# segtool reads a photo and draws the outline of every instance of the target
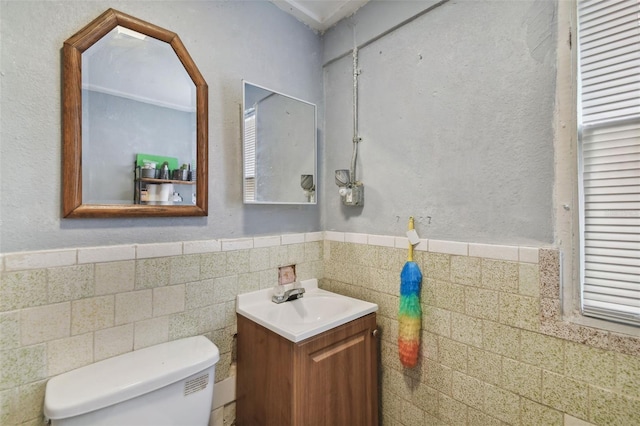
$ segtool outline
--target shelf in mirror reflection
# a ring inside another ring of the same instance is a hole
[[[194,185],[198,182],[194,181],[176,180],[167,180],[151,178],[140,178],[140,181],[145,183],[156,184],[166,184],[168,183],[184,185]]]

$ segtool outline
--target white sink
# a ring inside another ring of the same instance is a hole
[[[319,289],[316,278],[299,283],[306,289],[303,298],[278,304],[271,301],[273,294],[273,289],[266,289],[243,294],[237,296],[236,312],[293,342],[298,342],[376,311],[378,307],[376,304],[356,299]]]

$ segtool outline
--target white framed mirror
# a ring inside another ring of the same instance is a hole
[[[248,82],[243,80],[243,103],[242,107],[243,147],[243,200],[245,204],[316,204],[317,182],[317,109],[315,104]]]

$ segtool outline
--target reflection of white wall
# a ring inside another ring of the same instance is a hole
[[[117,26],[82,54],[82,82],[83,88],[124,97],[184,111],[195,111],[196,97],[194,84],[170,44],[150,37],[138,38],[119,32],[120,26]]]
[[[176,157],[180,163],[194,163],[196,157],[195,146],[195,113],[184,112],[96,92],[83,91],[83,110],[87,119],[83,124],[83,199],[85,203],[131,203],[133,199],[133,168],[136,154],[141,153]],[[192,187],[185,187],[178,190],[184,198],[191,198]]]
[[[257,116],[256,172],[257,178],[256,201],[299,202],[308,201],[300,184],[300,178],[302,174],[314,174],[314,166],[315,156],[313,151],[315,139],[315,111],[312,105],[278,94],[273,94],[260,101],[257,106]]]

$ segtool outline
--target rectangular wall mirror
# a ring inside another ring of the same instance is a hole
[[[317,120],[316,105],[248,82],[243,80],[243,157],[244,161],[243,184],[243,198],[245,204],[316,204],[317,178]]]

